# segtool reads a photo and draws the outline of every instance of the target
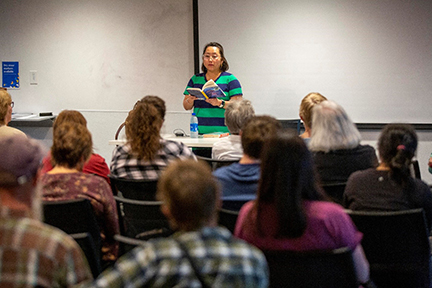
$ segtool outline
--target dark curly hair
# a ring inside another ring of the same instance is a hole
[[[131,147],[132,153],[134,153],[138,159],[151,160],[153,159],[157,152],[161,148],[160,139],[160,130],[163,123],[166,110],[165,103],[162,99],[157,96],[148,95],[138,101],[130,112],[126,120],[126,124],[125,129],[127,141]]]

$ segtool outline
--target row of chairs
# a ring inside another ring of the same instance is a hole
[[[423,208],[402,211],[386,212],[347,211],[356,226],[364,235],[362,245],[370,265],[370,273],[372,281],[379,287],[430,287],[430,247],[427,226]],[[352,263],[351,251],[347,248],[330,251],[297,252],[287,251],[264,251],[270,268],[270,287],[358,287],[355,278],[355,274]],[[238,214],[234,211],[226,211],[222,216],[229,219],[224,219],[224,223],[231,223],[226,227],[233,230]]]

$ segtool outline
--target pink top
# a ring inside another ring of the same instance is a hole
[[[281,250],[304,251],[335,249],[343,247],[348,247],[353,250],[361,241],[363,234],[357,230],[350,217],[346,214],[341,206],[335,203],[320,201],[304,201],[304,206],[308,219],[307,227],[304,233],[301,237],[292,239],[286,238],[276,238],[272,236],[276,234],[278,225],[277,220],[276,209],[270,204],[265,204],[261,217],[264,224],[262,227],[264,236],[258,234],[255,227],[257,211],[253,209],[254,201],[249,201],[241,209],[237,221],[234,235],[246,241],[263,250]]]
[[[103,157],[98,154],[93,153],[90,158],[88,162],[84,164],[83,171],[81,172],[88,174],[93,174],[102,177],[110,184],[109,180],[108,175],[110,172],[109,168]],[[41,174],[44,174],[48,172],[53,169],[53,167],[51,161],[52,157],[50,152],[43,160],[42,163]]]

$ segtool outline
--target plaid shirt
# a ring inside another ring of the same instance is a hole
[[[28,218],[29,214],[22,211],[11,210],[3,206],[0,210],[1,215],[0,222],[0,287],[68,287],[85,282],[89,282],[93,279],[84,255],[76,242],[70,237],[61,231],[34,219]]]
[[[179,159],[196,158],[192,151],[184,144],[180,142],[162,139],[161,140],[162,148],[157,153],[154,159],[150,161],[146,160],[138,160],[132,153],[130,145],[126,144],[116,147],[113,153],[111,164],[111,174],[119,178],[124,178],[140,180],[157,180],[162,172],[168,165],[172,161]]]
[[[184,255],[177,241],[181,241],[188,250],[205,281],[213,287],[268,287],[268,269],[266,261],[261,251],[243,241],[232,236],[229,231],[221,227],[206,227],[199,231],[189,232],[179,232],[173,235],[173,238],[162,238],[150,240],[146,246],[137,248],[120,258],[114,266],[100,275],[92,287],[201,287],[201,284],[197,278],[189,261]]]

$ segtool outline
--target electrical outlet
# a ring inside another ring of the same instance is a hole
[[[37,75],[37,71],[35,70],[30,70],[30,85],[37,85],[38,83]]]

